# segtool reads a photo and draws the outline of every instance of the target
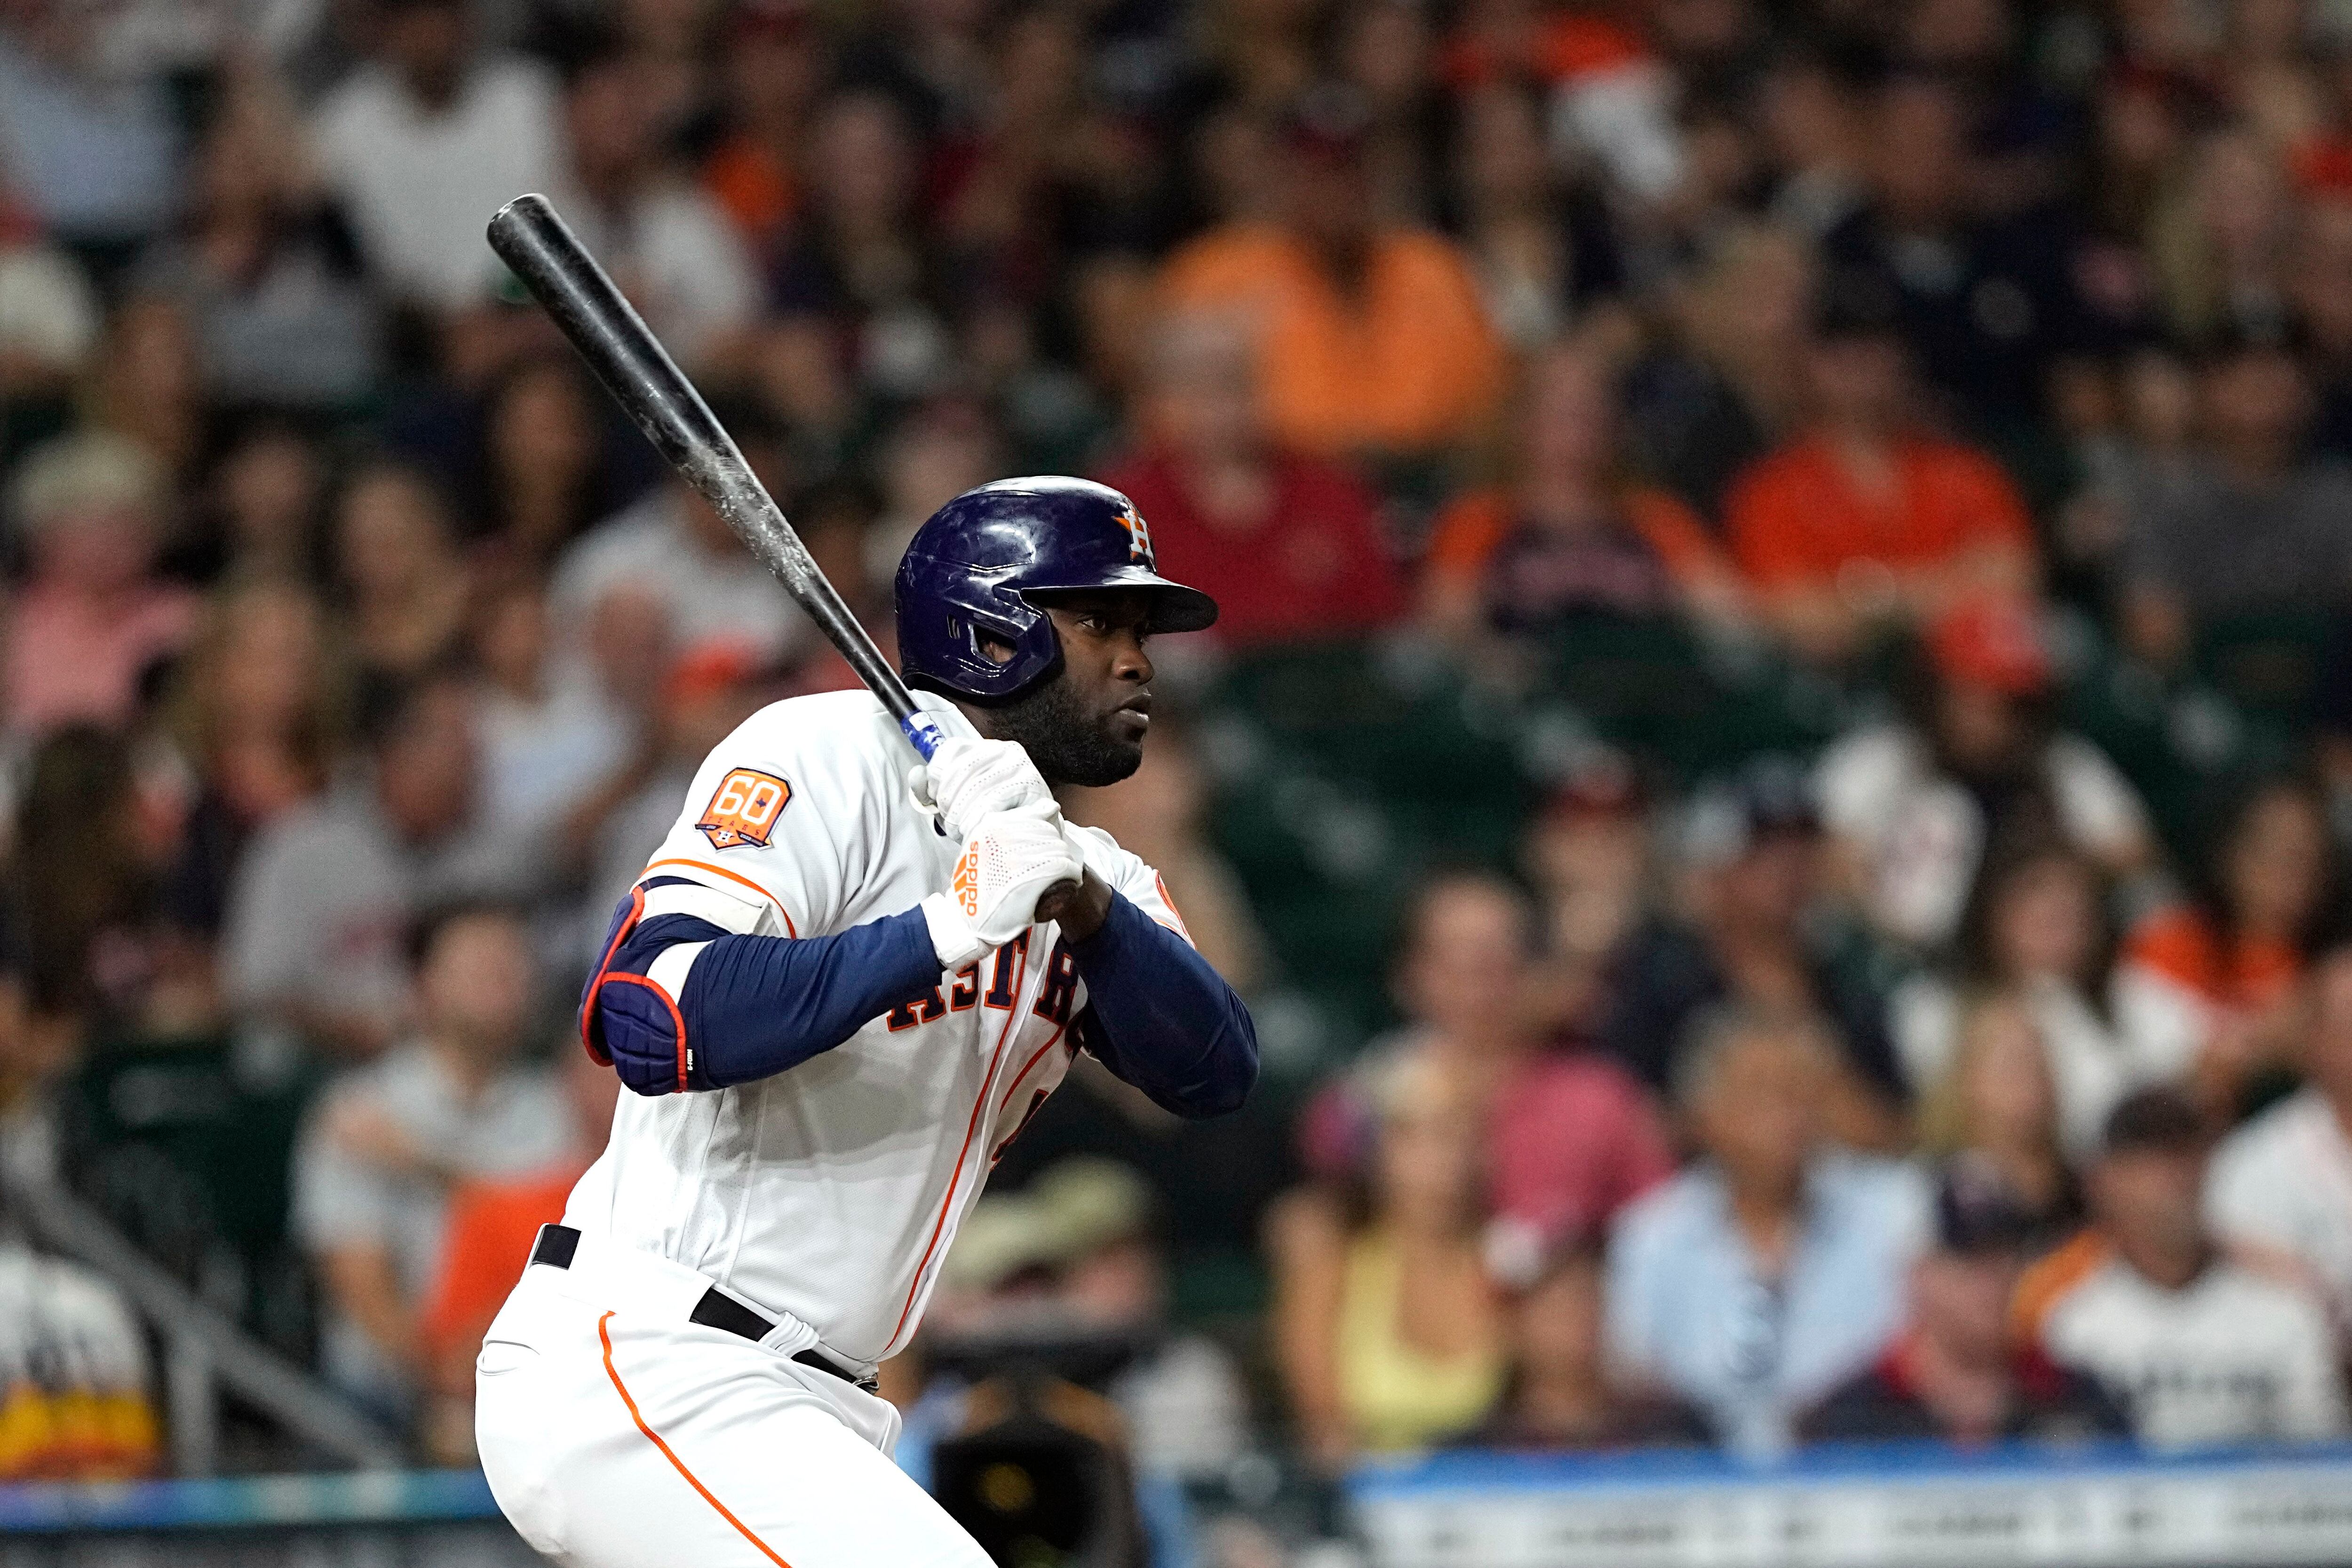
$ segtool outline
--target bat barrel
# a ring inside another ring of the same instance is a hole
[[[487,226],[489,246],[543,308],[626,413],[667,461],[691,483],[808,613],[898,723],[918,752],[928,758],[940,734],[816,565],[728,433],[639,316],[542,194],[520,195],[499,209]]]

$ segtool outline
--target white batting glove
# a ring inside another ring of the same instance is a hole
[[[976,824],[988,814],[1041,806],[1057,812],[1050,789],[1024,748],[1015,743],[973,737],[951,737],[941,742],[928,763],[919,764],[909,776],[909,785],[919,808],[938,814],[950,837],[968,839]]]
[[[1007,945],[1035,921],[1037,901],[1054,884],[1080,880],[1083,868],[1049,800],[1045,804],[982,816],[961,848],[948,893],[929,894],[919,903],[942,970],[960,967],[990,950]]]

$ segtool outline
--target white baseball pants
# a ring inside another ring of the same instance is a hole
[[[758,1343],[688,1320],[709,1282],[683,1266],[583,1238],[570,1269],[530,1265],[488,1333],[477,1364],[477,1435],[482,1464],[500,1510],[534,1550],[576,1568],[991,1568],[980,1546],[888,1458],[899,1427],[895,1408],[853,1385],[788,1358],[815,1343],[814,1331],[789,1317]]]

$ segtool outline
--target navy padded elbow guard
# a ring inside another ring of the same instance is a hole
[[[604,945],[604,956],[584,987],[578,1019],[581,1043],[595,1061],[614,1068],[624,1084],[639,1094],[683,1092],[698,1086],[688,1030],[679,1002],[644,973],[659,951],[675,942],[711,940],[725,934],[719,926],[692,916],[665,915],[645,920],[646,888],[636,887],[618,907]]]
[[[734,934],[687,914],[644,916],[645,890],[637,888],[617,912],[604,946],[604,957],[584,989],[580,1018],[582,1042],[597,1061],[613,1066],[625,1085],[644,1095],[720,1089],[773,1075],[843,1042],[902,996],[937,981],[940,968],[919,908],[824,937],[794,938]],[[660,953],[681,943],[707,943],[675,998],[646,975]]]

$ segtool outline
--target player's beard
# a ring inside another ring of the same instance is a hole
[[[1095,788],[1115,784],[1131,776],[1141,764],[1141,742],[1124,742],[1108,732],[1109,715],[1088,715],[1078,700],[1065,672],[1032,692],[987,712],[991,737],[1021,744],[1048,785]]]

